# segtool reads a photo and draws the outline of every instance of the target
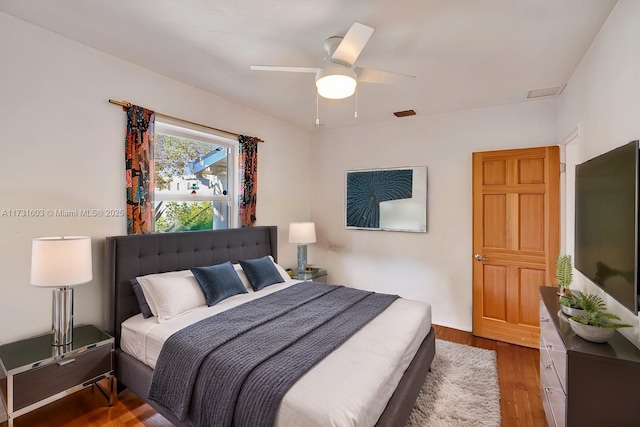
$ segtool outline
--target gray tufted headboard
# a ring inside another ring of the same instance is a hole
[[[120,326],[123,321],[140,312],[137,300],[132,290],[129,280],[142,275],[187,269],[191,267],[211,265],[229,261],[235,263],[240,260],[259,258],[270,254],[277,261],[277,226],[258,226],[246,228],[218,230],[107,237],[106,242],[108,281],[110,288],[111,305],[109,327],[109,332],[116,338],[116,348],[120,345]]]

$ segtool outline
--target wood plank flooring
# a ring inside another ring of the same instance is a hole
[[[540,398],[539,381],[539,355],[537,350],[487,339],[474,337],[471,333],[444,327],[436,326],[436,338],[482,348],[496,350],[501,397],[502,427],[546,427],[546,423]],[[111,407],[106,406],[104,397],[99,391],[89,388],[62,399],[33,412],[16,418],[14,427],[53,427],[126,426],[167,427],[172,425],[136,396],[127,390],[120,394],[117,404]]]

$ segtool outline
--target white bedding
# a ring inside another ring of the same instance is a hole
[[[283,399],[276,422],[276,427],[374,426],[418,348],[431,328],[431,308],[428,304],[411,300],[399,299],[301,378],[289,391]],[[235,295],[211,307],[199,307],[162,323],[153,318],[144,319],[140,313],[122,323],[121,349],[154,369],[163,342],[173,333],[202,319],[285,288],[299,282],[293,279],[283,283],[272,285],[257,292]]]

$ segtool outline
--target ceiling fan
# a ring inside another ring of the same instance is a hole
[[[338,36],[329,37],[324,41],[323,46],[328,55],[325,59],[325,64],[322,68],[255,65],[251,65],[251,70],[268,71],[315,73],[316,86],[319,95],[331,99],[342,99],[351,96],[355,91],[358,82],[377,83],[385,84],[394,83],[406,78],[415,78],[415,76],[394,73],[353,66],[375,29],[355,21],[344,37]]]

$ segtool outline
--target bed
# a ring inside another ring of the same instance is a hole
[[[229,261],[234,264],[242,260],[258,259],[270,256],[277,263],[277,229],[274,225],[238,229],[127,236],[107,237],[108,278],[111,300],[109,331],[116,339],[115,374],[120,390],[127,388],[147,402],[176,426],[186,425],[175,414],[147,397],[152,384],[154,361],[146,360],[144,354],[138,354],[130,343],[136,341],[135,332],[130,331],[128,325],[138,323],[143,324],[140,306],[131,286],[130,279],[151,274],[184,270],[193,267],[214,265]],[[382,396],[384,402],[379,410],[365,411],[374,413],[376,420],[327,421],[327,425],[370,425],[396,427],[406,423],[435,354],[435,332],[431,326],[429,317],[423,339],[421,334],[411,351],[406,364],[391,385],[390,397]],[[298,394],[307,392],[332,394],[331,384],[342,390],[344,383],[334,380],[318,384],[313,384],[314,370],[320,372],[323,365],[331,366],[349,346],[352,341],[362,341],[365,329],[374,327],[368,325],[328,356],[305,376],[285,395],[285,399],[295,395],[294,389],[299,387]],[[404,299],[394,303],[372,322],[384,323],[385,317],[394,310],[404,311],[398,304],[407,304]],[[295,425],[295,415],[280,415],[278,425]],[[294,288],[296,283],[286,281],[280,288]],[[269,292],[275,292],[280,290],[273,284]],[[288,407],[283,399],[281,413]],[[301,400],[299,396],[289,399],[293,402]]]

